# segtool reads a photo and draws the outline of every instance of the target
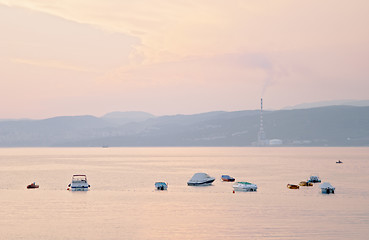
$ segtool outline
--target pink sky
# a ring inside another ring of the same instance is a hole
[[[201,0],[197,1],[155,0],[122,1],[114,0],[66,0],[62,1],[24,0],[11,1],[0,0],[0,29],[1,33],[0,76],[1,87],[0,104],[0,118],[43,118],[64,115],[81,115],[88,114],[99,116],[112,111],[145,111],[156,115],[175,114],[188,114],[218,110],[233,111],[259,108],[259,98],[263,96],[266,108],[275,109],[307,102],[343,99],[369,99],[369,29],[368,0],[346,1],[321,0],[299,1],[288,0],[251,1]]]

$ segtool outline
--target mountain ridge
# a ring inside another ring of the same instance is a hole
[[[143,114],[144,118],[124,119],[120,123],[108,121],[105,117],[97,117],[89,115],[79,116],[62,116],[39,120],[0,121],[0,147],[94,147],[109,146],[113,147],[136,146],[253,146],[257,138],[260,123],[259,110],[230,111],[218,111],[189,115],[180,115],[154,116],[150,114]],[[369,146],[369,107],[341,106],[329,106],[307,109],[264,111],[264,130],[268,139],[280,139],[283,146]]]

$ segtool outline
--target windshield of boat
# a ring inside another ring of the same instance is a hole
[[[82,181],[86,182],[87,180],[86,176],[84,175],[74,175],[72,179],[72,181],[77,182],[78,181]]]

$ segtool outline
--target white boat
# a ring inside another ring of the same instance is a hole
[[[257,186],[258,185],[247,182],[238,182],[234,184],[233,187],[235,191],[257,191]]]
[[[312,175],[311,177],[310,175],[310,179],[306,182],[317,183],[321,182],[321,181],[317,175]]]
[[[91,186],[87,183],[87,179],[86,175],[73,175],[72,180],[72,181],[68,186],[67,190],[74,191],[88,191],[90,187]]]
[[[214,182],[215,178],[209,176],[208,174],[204,173],[195,173],[193,176],[187,183],[190,186],[205,186],[210,185]]]
[[[330,193],[334,194],[335,188],[336,187],[333,187],[329,182],[325,182],[321,184],[320,185],[320,186],[322,193],[326,194],[330,194]]]
[[[162,182],[156,182],[155,185],[156,190],[167,190],[168,185],[166,184],[168,183]]]

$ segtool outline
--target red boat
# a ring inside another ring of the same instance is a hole
[[[36,185],[34,181],[33,183],[32,183],[28,185],[27,184],[27,189],[39,188],[39,185]]]

